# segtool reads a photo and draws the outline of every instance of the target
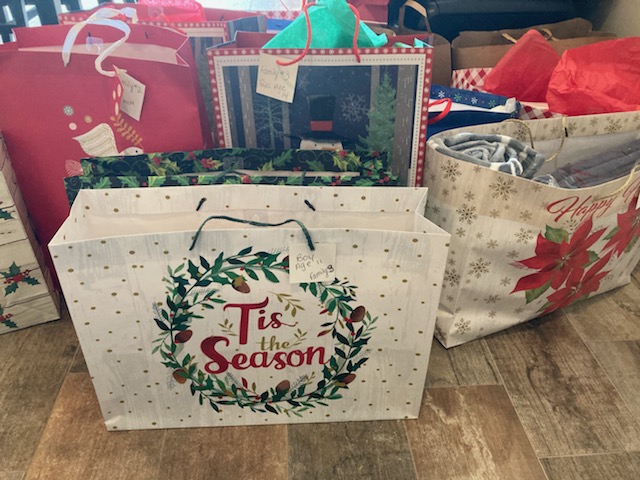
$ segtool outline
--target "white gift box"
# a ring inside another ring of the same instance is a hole
[[[0,133],[0,334],[6,333],[30,326],[58,319],[59,315],[58,295],[53,288],[49,274],[42,260],[42,253],[29,224],[27,212],[12,168],[2,135]]]

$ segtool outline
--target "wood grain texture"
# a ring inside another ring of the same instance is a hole
[[[515,479],[544,480],[545,476],[503,386],[473,386],[450,388],[431,388],[426,390],[419,419],[415,421],[405,421],[408,436],[414,459],[418,479],[430,480],[437,479],[511,480]]]
[[[640,340],[640,301],[640,287],[633,282],[610,292],[591,298],[564,309],[574,327],[586,341],[636,340]]]
[[[358,422],[327,424],[302,424],[289,426],[289,480],[338,480],[342,479],[357,480],[382,480],[395,479],[410,480],[415,478],[413,463],[402,421],[385,421],[383,422]]]
[[[167,431],[167,438],[158,479],[172,480],[182,478],[193,480],[232,479],[254,479],[287,480],[288,471],[287,436],[287,427],[283,425],[273,426],[236,427],[183,429]]]
[[[542,463],[550,480],[637,480],[640,476],[640,452],[574,457],[547,458],[542,459]]]
[[[26,480],[47,480],[51,479],[80,480],[112,480],[116,479],[157,480],[159,473],[161,456],[167,432],[163,430],[108,432],[105,428],[93,387],[89,375],[85,373],[68,374],[63,385],[26,476]]]
[[[640,421],[640,397],[637,395],[640,391],[640,342],[628,341],[630,342],[595,342],[589,345],[591,350],[613,384],[639,423]]]
[[[24,477],[24,472],[20,471],[8,472],[4,472],[0,471],[0,480],[22,480]]]
[[[608,378],[578,334],[561,312],[528,323],[490,337],[486,339],[506,388],[537,454],[541,457],[640,450],[640,428]]]
[[[67,314],[66,319],[0,335],[0,424],[0,443],[2,450],[0,457],[0,471],[25,471],[35,450],[65,376],[78,347],[78,342]]]
[[[434,339],[432,347],[427,375],[426,387],[435,387],[499,384],[492,358],[484,340],[478,340],[449,349],[445,349],[438,341]]]

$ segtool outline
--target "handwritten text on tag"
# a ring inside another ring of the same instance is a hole
[[[315,250],[311,251],[306,243],[292,243],[289,247],[289,258],[290,266],[289,270],[291,283],[322,282],[333,281],[336,277],[336,244],[323,243],[321,244],[315,244]]]
[[[263,95],[282,101],[289,103],[293,102],[296,86],[298,70],[298,62],[288,66],[282,66],[278,64],[278,60],[286,60],[279,57],[261,52],[259,59],[257,85],[256,92]]]
[[[141,113],[144,101],[146,86],[134,78],[123,70],[117,69],[117,73],[123,88],[123,93],[120,106],[121,111],[127,114],[136,120],[140,121]]]

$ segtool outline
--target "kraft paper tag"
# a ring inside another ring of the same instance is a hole
[[[330,282],[336,278],[336,244],[323,243],[321,244],[314,244],[315,250],[311,251],[306,243],[293,243],[289,245],[289,270],[291,283]]]
[[[271,98],[289,103],[293,102],[296,86],[298,70],[298,62],[288,66],[282,66],[277,63],[278,60],[288,60],[261,52],[259,59],[257,83],[256,92]]]
[[[123,94],[121,100],[120,107],[121,111],[127,114],[136,120],[140,122],[141,113],[143,106],[146,87],[145,85],[134,78],[123,70],[115,68],[123,88]]]

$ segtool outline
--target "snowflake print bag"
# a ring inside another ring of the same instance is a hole
[[[575,302],[629,283],[631,272],[640,258],[640,205],[639,201],[640,177],[632,171],[640,156],[640,113],[622,113],[491,124],[458,129],[440,133],[429,140],[425,183],[429,190],[427,217],[452,235],[437,321],[436,336],[445,347],[452,347],[546,314]],[[529,143],[531,135],[535,150],[549,160],[538,173],[541,182],[515,176],[461,160],[437,151],[436,139],[459,132],[505,135]],[[549,177],[554,177],[557,186],[551,186]]]
[[[187,38],[182,34],[158,27],[133,25],[111,18],[98,18],[75,26],[55,25],[33,28],[16,29],[17,41],[0,47],[0,124],[27,207],[31,213],[35,232],[44,246],[67,216],[69,208],[62,178],[82,172],[79,161],[83,157],[162,151],[200,149],[206,146],[206,118],[197,85],[197,76]]]
[[[450,236],[425,218],[426,189],[401,187],[332,187],[252,185],[221,185],[213,186],[80,190],[68,218],[49,245],[64,293],[109,430],[415,418],[419,412]]]

